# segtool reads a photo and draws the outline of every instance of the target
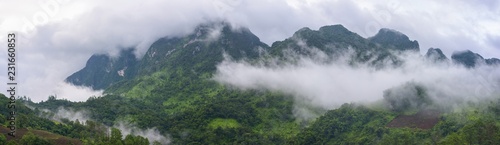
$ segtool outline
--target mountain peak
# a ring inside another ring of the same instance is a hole
[[[425,57],[435,62],[440,61],[444,61],[448,59],[439,48],[429,48],[426,54],[425,53]]]
[[[223,60],[223,52],[236,59],[238,59],[246,57],[253,58],[258,56],[257,47],[265,48],[269,47],[260,41],[260,39],[251,32],[248,28],[242,27],[234,27],[226,22],[222,21],[220,22],[212,22],[199,25],[191,34],[180,38],[171,38],[159,40],[152,44],[142,62],[143,66],[140,71],[141,74],[147,74],[167,68],[172,69],[181,67],[189,68],[194,67],[194,70],[212,71],[215,70],[215,64]],[[183,64],[179,65],[181,61]]]
[[[325,52],[327,54],[331,54],[344,52],[347,48],[351,47],[358,48],[367,48],[368,42],[366,39],[355,33],[350,31],[343,26],[339,24],[335,25],[332,25],[320,27],[319,30],[311,30],[310,28],[306,27],[300,29],[293,34],[293,36],[283,41],[277,41],[272,44],[273,49],[271,53],[277,54],[284,49],[293,49],[297,52],[304,54],[308,54],[307,49],[309,47],[313,47]],[[307,47],[303,47],[298,44],[305,44]]]
[[[481,63],[484,63],[484,58],[480,55],[469,50],[464,50],[466,51],[459,51],[453,52],[452,56],[451,57],[453,61],[453,62],[464,65],[465,66],[469,68],[475,67],[477,65]]]
[[[404,37],[408,37],[406,35],[396,30],[387,28],[381,28],[378,33],[389,33],[402,36]]]
[[[380,30],[378,34],[370,38],[364,38],[339,24],[320,27],[318,31],[305,27],[295,32],[293,36],[282,41],[275,41],[270,48],[265,44],[246,27],[235,27],[224,21],[216,21],[199,25],[189,34],[179,37],[164,37],[154,42],[140,60],[136,60],[132,50],[123,51],[116,60],[106,55],[95,55],[90,58],[85,68],[68,77],[66,81],[76,85],[90,86],[94,89],[105,89],[111,85],[118,86],[117,82],[153,74],[162,71],[171,74],[179,73],[185,76],[189,75],[198,76],[202,74],[208,75],[216,71],[216,65],[224,60],[224,53],[236,60],[260,58],[262,50],[266,50],[269,54],[282,57],[286,57],[284,52],[290,50],[303,55],[313,55],[318,50],[329,56],[345,55],[343,54],[353,49],[352,63],[368,63],[378,68],[388,64],[396,66],[403,61],[391,53],[391,49],[401,51],[419,51],[418,41],[412,41],[404,34],[395,30],[385,28]],[[470,67],[475,66],[477,60],[491,64],[500,64],[500,60],[496,59],[484,60],[481,56],[470,51],[465,51],[452,55],[453,62],[458,62]],[[430,48],[425,56],[434,60],[448,60],[439,48]]]
[[[134,69],[138,61],[133,53],[134,49],[125,49],[127,50],[122,50],[117,58],[112,58],[108,55],[102,54],[95,54],[91,56],[87,62],[85,67],[79,71],[74,73],[68,77],[67,77],[65,81],[75,85],[82,86],[88,86],[95,90],[105,89],[108,86],[114,83],[122,80],[129,79],[135,77],[135,73]]]
[[[335,25],[331,25],[320,27],[318,31],[309,29],[311,28],[306,27],[302,28],[295,32],[293,36],[296,37],[307,39],[311,38],[309,37],[316,38],[320,37],[327,40],[332,40],[339,39],[339,37],[344,37],[348,35],[355,35],[360,36],[355,33],[350,31],[342,25],[341,24],[337,24]]]
[[[392,49],[405,51],[409,50],[419,52],[419,45],[417,41],[415,40],[411,41],[408,36],[398,31],[391,29],[385,28],[381,28],[376,35],[368,39],[372,41],[372,42],[377,43],[387,48]]]
[[[491,65],[500,65],[500,59],[496,58],[489,58],[491,59],[487,59],[485,60],[486,64]]]
[[[340,24],[335,24],[337,25],[332,25],[320,27],[319,31],[325,33],[341,33],[352,32],[350,31],[342,25]]]
[[[195,28],[193,33],[190,36],[191,39],[206,39],[210,37],[217,37],[221,34],[220,32],[225,29],[231,29],[231,25],[228,23],[224,21],[214,21],[216,22],[212,22],[204,23],[199,25]]]

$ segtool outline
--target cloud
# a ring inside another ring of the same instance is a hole
[[[303,104],[304,101],[314,106],[326,109],[334,109],[344,103],[368,103],[383,99],[383,94],[385,90],[397,87],[412,82],[422,85],[431,99],[438,105],[458,105],[461,103],[470,101],[474,102],[479,101],[500,95],[500,68],[484,65],[474,69],[468,69],[462,66],[452,64],[440,63],[436,64],[429,62],[421,57],[420,54],[410,53],[405,54],[400,54],[400,59],[405,61],[401,67],[378,69],[367,65],[351,66],[347,65],[344,61],[326,61],[312,57],[301,56],[295,63],[289,63],[277,62],[278,59],[272,59],[267,62],[251,63],[244,61],[234,61],[227,59],[217,66],[217,71],[213,79],[221,83],[244,90],[251,89],[263,89],[283,92],[293,96]],[[351,57],[347,53],[344,57]],[[349,60],[347,59],[337,59],[340,60]]]
[[[61,121],[61,119],[65,118],[71,121],[76,121],[77,119],[80,123],[84,123],[88,120],[91,120],[88,114],[89,114],[87,111],[83,110],[76,111],[70,108],[68,108],[60,107],[54,114],[51,119],[59,121]]]
[[[96,91],[91,89],[92,88],[77,86],[75,86],[71,84],[69,84],[65,82],[62,82],[57,85],[56,84],[56,88],[53,93],[58,95],[56,97],[63,98],[73,101],[85,101],[90,97],[94,97],[92,96],[98,97],[102,95],[103,91],[101,90]]]
[[[138,47],[137,54],[144,54],[152,42],[164,36],[174,37],[189,33],[199,23],[215,20],[228,20],[232,25],[248,27],[267,44],[290,37],[295,31],[303,27],[309,27],[316,29],[325,25],[342,24],[349,29],[365,37],[373,36],[380,28],[391,28],[405,33],[412,39],[418,40],[422,50],[432,47],[441,48],[448,56],[452,51],[470,49],[481,54],[486,58],[495,57],[500,57],[500,50],[490,43],[489,35],[496,36],[495,32],[500,31],[498,15],[500,10],[498,2],[490,1],[486,4],[482,2],[472,2],[463,0],[450,2],[425,0],[408,2],[375,0],[371,1],[325,0],[303,1],[297,0],[275,1],[258,0],[254,1],[232,0],[214,0],[206,1],[184,0],[175,0],[163,1],[159,0],[143,1],[136,0],[126,1],[111,0],[107,1],[91,0],[47,0],[34,3],[28,0],[19,0],[15,1],[2,1],[0,21],[0,40],[4,40],[8,32],[17,31],[18,37],[18,72],[19,94],[28,96],[35,100],[42,100],[58,89],[57,85],[74,72],[84,67],[86,60],[94,53],[108,53],[116,55],[120,49],[131,47]],[[0,73],[0,82],[7,82],[6,73]],[[6,58],[6,51],[0,51],[0,57]],[[0,41],[0,46],[6,46],[6,41]],[[6,61],[1,61],[0,66],[6,66]],[[7,67],[0,67],[5,72]],[[5,84],[0,85],[5,88]]]
[[[168,144],[171,142],[170,139],[161,134],[156,128],[141,129],[137,127],[132,123],[129,123],[125,121],[118,121],[113,127],[120,129],[124,139],[127,135],[131,134],[134,135],[138,135],[147,138],[152,144],[155,140],[163,144]],[[76,121],[77,119],[80,123],[85,124],[89,120],[93,120],[89,116],[89,112],[85,110],[75,110],[71,108],[60,107],[54,112],[47,109],[40,109],[43,113],[38,115],[42,115],[41,116],[52,120],[61,121],[61,119],[67,119],[71,121]],[[110,132],[110,127],[104,126],[108,133]],[[28,106],[32,109],[34,107]]]
[[[113,126],[114,127],[120,130],[123,136],[123,140],[129,134],[142,136],[148,139],[150,143],[157,141],[163,144],[168,144],[171,142],[170,139],[164,136],[155,128],[141,129],[137,127],[132,123],[129,123],[125,121],[120,121]],[[55,112],[45,109],[41,109],[44,113],[40,114],[41,116],[52,120],[61,121],[61,119],[67,119],[71,121],[76,121],[77,119],[80,123],[85,124],[87,120],[93,120],[89,116],[89,112],[85,110],[75,110],[71,108],[59,107]],[[104,126],[106,131],[110,132],[110,127]],[[32,109],[33,107],[28,106]]]
[[[61,119],[67,119],[70,121],[74,121],[78,120],[80,123],[84,123],[88,120],[92,120],[89,116],[89,115],[88,111],[84,110],[77,110],[70,108],[60,107],[56,109],[58,110],[53,111],[43,108],[38,108],[42,113],[37,115],[45,118],[61,122]],[[31,109],[35,109],[35,107],[24,104]]]
[[[155,141],[157,141],[163,144],[168,144],[171,142],[170,139],[162,135],[156,128],[142,129],[135,127],[136,126],[129,123],[124,122],[120,122],[114,125],[115,128],[120,129],[122,134],[123,134],[123,138],[128,135],[130,134],[134,135],[138,135],[144,137],[148,139],[150,143],[153,143]]]

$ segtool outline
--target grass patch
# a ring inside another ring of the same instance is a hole
[[[230,128],[236,128],[240,127],[240,124],[234,119],[227,119],[217,118],[213,120],[208,124],[209,129],[210,128],[213,129],[217,129],[219,127],[223,129]]]

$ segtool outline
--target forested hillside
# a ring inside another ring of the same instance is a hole
[[[264,88],[241,89],[214,79],[220,64],[228,60],[257,66],[279,66],[283,64],[300,65],[300,59],[309,58],[320,63],[340,62],[351,68],[367,67],[372,71],[395,69],[410,63],[404,56],[408,53],[420,55],[418,42],[395,30],[382,29],[374,37],[364,38],[340,25],[325,26],[317,30],[302,28],[290,37],[282,41],[278,41],[269,46],[262,42],[248,28],[236,28],[224,22],[215,22],[199,25],[190,35],[179,37],[165,37],[154,42],[143,56],[138,58],[132,53],[133,49],[126,49],[115,58],[107,55],[94,55],[87,62],[86,67],[68,77],[66,81],[75,85],[87,86],[96,89],[104,89],[104,96],[93,96],[84,102],[73,102],[52,96],[45,101],[34,103],[29,98],[18,98],[16,122],[17,130],[27,132],[15,138],[0,135],[0,144],[10,143],[29,144],[60,144],[64,138],[64,144],[258,144],[500,144],[500,94],[496,90],[486,98],[476,101],[462,100],[455,104],[445,105],[431,96],[437,90],[421,84],[417,80],[390,88],[373,96],[384,96],[379,100],[372,102],[351,102],[328,108],[316,105],[309,100],[300,97],[296,94]],[[455,65],[473,70],[477,67],[497,68],[499,63],[496,58],[486,59],[469,51],[453,54],[451,63],[440,49],[430,48],[425,56],[418,57],[423,63]],[[4,127],[8,127],[7,110],[1,109],[0,122]],[[3,94],[0,98],[0,104],[7,104],[8,100]]]

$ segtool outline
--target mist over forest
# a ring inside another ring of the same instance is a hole
[[[6,83],[9,90],[0,94],[0,137],[0,144],[155,145],[164,144],[401,144],[500,144],[500,43],[498,14],[500,3],[492,1],[471,2],[462,0],[451,2],[420,1],[416,2],[323,0],[311,1],[290,0],[280,1],[263,1],[219,0],[203,1],[183,0],[161,1],[70,1],[48,0],[34,4],[22,1],[0,2],[8,8],[0,9],[0,30],[2,34],[16,34],[16,42],[8,35],[4,46],[15,47],[16,71],[16,89],[11,89],[13,83]],[[4,51],[0,56],[13,58],[13,52]],[[2,74],[0,78],[3,82],[8,82],[10,75]],[[13,5],[24,5],[26,9],[16,9]],[[12,65],[0,60],[0,65]]]

